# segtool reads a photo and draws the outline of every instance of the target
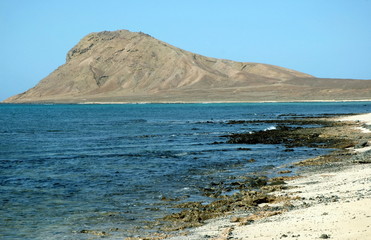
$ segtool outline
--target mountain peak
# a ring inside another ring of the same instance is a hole
[[[86,36],[75,46],[68,52],[66,58],[66,62],[67,62],[72,58],[76,56],[78,56],[90,50],[95,46],[100,43],[108,41],[117,40],[130,40],[134,38],[143,37],[150,37],[150,35],[145,34],[141,32],[137,33],[128,31],[129,30],[120,30],[116,31],[107,31],[97,32],[91,33]]]
[[[286,68],[260,63],[238,62],[223,59],[211,58],[183,50],[156,39],[147,34],[127,31],[127,30],[93,32],[86,36],[67,53],[65,64],[61,66],[41,81],[33,88],[22,94],[17,95],[6,100],[6,102],[121,102],[173,102],[180,101],[184,102],[203,101],[259,101],[278,100],[318,98],[335,98],[327,89],[337,88],[337,86],[327,86],[331,81],[326,81],[326,86],[321,86],[322,81],[310,75]],[[359,82],[355,81],[349,83],[344,80],[339,80],[343,86],[352,89],[354,84],[359,85],[367,83],[366,89],[370,88],[370,81]],[[312,90],[323,90],[322,95],[315,96]],[[342,89],[339,93],[353,92],[348,89]],[[364,96],[355,94],[358,98]]]

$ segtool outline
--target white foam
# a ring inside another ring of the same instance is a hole
[[[263,130],[264,131],[274,130],[277,129],[276,126],[271,126]]]

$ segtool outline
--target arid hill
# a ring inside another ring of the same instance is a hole
[[[25,92],[12,97],[4,101],[9,103],[34,102],[177,102],[218,102],[241,101],[291,101],[314,100],[358,100],[371,98],[371,80],[324,79],[316,78],[310,75],[284,68],[267,64],[240,62],[206,57],[180,49],[142,33],[136,33],[124,30],[120,31],[92,33],[83,38],[80,42],[67,53],[66,63],[39,82],[36,86]]]

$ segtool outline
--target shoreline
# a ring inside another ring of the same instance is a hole
[[[362,165],[353,165],[337,171],[324,171],[320,173],[309,173],[298,179],[287,181],[287,186],[293,188],[279,193],[282,196],[290,196],[295,195],[299,200],[290,201],[295,206],[294,209],[286,212],[273,213],[272,216],[264,217],[247,224],[238,222],[234,223],[233,218],[247,219],[252,214],[239,214],[212,220],[204,226],[190,230],[186,236],[179,236],[168,238],[170,240],[185,240],[208,239],[217,240],[240,239],[301,239],[305,240],[314,239],[331,239],[346,240],[367,239],[371,233],[371,226],[370,222],[371,214],[371,199],[369,174],[371,165],[366,168]]]
[[[191,240],[202,239],[223,240],[236,239],[309,239],[340,239],[344,240],[365,239],[371,235],[371,181],[370,176],[371,164],[367,164],[371,159],[371,152],[366,142],[365,146],[357,146],[347,149],[348,154],[340,153],[342,160],[328,163],[326,161],[312,164],[313,159],[305,160],[297,164],[303,163],[307,165],[299,170],[300,176],[285,179],[286,184],[283,190],[272,192],[273,196],[291,200],[279,202],[258,204],[260,211],[256,212],[243,211],[235,212],[219,218],[208,220],[204,226],[183,230],[173,237],[167,236],[146,239]],[[352,138],[363,136],[370,143],[371,136],[369,132],[362,132],[363,125],[371,125],[371,113],[344,117],[329,119],[329,121],[340,122],[350,122],[343,128],[353,133]],[[276,207],[278,211],[271,211]],[[362,163],[359,159],[367,161]],[[320,160],[322,156],[315,158]],[[286,205],[291,207],[282,208]],[[337,134],[345,134],[341,132]]]
[[[235,103],[322,103],[320,102],[329,103],[334,103],[339,102],[337,103],[348,102],[371,102],[371,99],[353,99],[355,100],[349,99],[351,100],[298,100],[276,101],[142,101],[129,101],[125,102],[115,101],[109,102],[111,101],[105,102],[96,101],[80,102],[62,102],[64,101],[58,102],[49,101],[29,102],[6,102],[2,101],[0,104],[8,105],[36,104],[34,105],[54,104],[56,105],[61,104],[92,105],[107,104],[107,105],[114,104],[145,104],[212,104]]]
[[[363,127],[362,123],[349,123],[339,121],[338,125],[326,120],[336,117],[340,113],[347,117],[357,113],[371,112],[369,103],[346,103],[321,104],[293,104],[213,105],[208,107],[201,105],[189,105],[184,108],[180,105],[161,105],[145,107],[135,106],[123,109],[140,110],[126,117],[127,113],[120,108],[110,107],[98,108],[71,106],[72,107],[45,106],[45,112],[43,106],[4,106],[4,119],[14,119],[4,125],[4,143],[8,140],[7,136],[18,136],[33,146],[58,146],[27,152],[14,159],[22,158],[39,161],[39,156],[44,156],[45,150],[55,156],[56,162],[41,158],[40,164],[48,163],[48,173],[58,173],[67,166],[73,165],[77,167],[63,172],[68,178],[66,183],[63,177],[50,179],[48,174],[42,174],[38,171],[26,172],[36,182],[29,187],[39,189],[42,183],[44,193],[42,199],[54,206],[54,202],[62,200],[61,208],[49,208],[35,200],[35,206],[43,215],[34,214],[26,219],[21,216],[24,209],[34,212],[27,204],[19,205],[19,209],[12,208],[12,202],[8,203],[6,199],[16,199],[21,201],[36,197],[38,192],[4,195],[4,216],[9,216],[4,233],[10,237],[27,233],[31,236],[55,236],[88,239],[103,237],[107,239],[124,239],[129,236],[138,239],[159,239],[165,235],[155,235],[160,233],[174,236],[177,232],[169,232],[161,225],[153,222],[167,215],[181,211],[180,204],[201,202],[203,206],[243,191],[255,197],[252,191],[256,191],[256,180],[263,180],[263,187],[277,187],[276,194],[286,186],[276,180],[277,186],[271,184],[270,180],[278,176],[294,176],[302,166],[294,166],[294,162],[330,153],[332,147],[320,138],[323,128],[333,129],[332,134],[339,134],[338,128]],[[147,184],[148,188],[124,186],[122,180],[137,175],[129,174],[117,174],[127,169],[126,161],[132,156],[135,164],[156,159],[143,165],[144,170],[152,168],[153,164],[185,161],[189,167],[183,171],[170,171],[171,175],[166,175],[167,171],[161,171]],[[260,195],[258,201],[253,200],[251,204],[238,200],[242,204],[236,207],[236,199],[230,199],[230,208],[225,211],[221,208],[213,212],[209,211],[212,218],[216,218],[214,212],[221,217],[232,212],[237,215],[237,211],[242,211],[242,219],[235,219],[234,226],[243,223],[250,212],[257,216],[263,203],[272,203],[266,195]],[[256,136],[258,132],[272,134],[274,140],[278,138],[284,143],[265,143],[271,145],[231,145],[232,135],[244,135]],[[127,128],[125,126],[137,126],[132,129],[142,129],[142,125],[149,128],[145,132],[124,135],[135,136],[136,141],[124,141],[123,132],[111,132]],[[28,168],[28,164],[8,165],[6,160],[4,169],[9,169],[9,179],[17,179],[19,171]],[[126,146],[132,143],[137,143],[133,146],[143,146],[148,143],[160,150],[148,153],[144,147],[134,151],[121,150],[121,146]],[[91,143],[102,143],[112,149],[120,146],[117,156],[105,151],[106,148],[95,148],[90,152],[91,147],[96,145]],[[41,118],[46,119],[45,124],[20,127],[26,118],[38,123]],[[259,215],[281,214],[279,209],[273,209],[266,205]],[[354,146],[352,142],[339,141],[330,136],[331,144],[342,145],[344,148]],[[96,141],[82,133],[91,133],[107,128],[100,126],[108,126],[106,131],[101,131]],[[200,225],[211,221],[206,214],[193,221]],[[164,176],[169,183],[181,180],[181,184],[168,187],[167,182],[163,180]],[[70,209],[78,209],[80,213],[77,220],[74,212],[64,212]],[[152,111],[150,117],[141,113],[148,108]],[[175,230],[192,231],[189,225]],[[36,164],[34,169],[44,173],[44,168]],[[144,190],[142,199],[132,197]],[[5,158],[13,159],[13,152],[6,153]],[[54,155],[60,151],[60,146],[65,146],[63,154]],[[90,208],[91,203],[98,207],[93,213]],[[96,186],[109,186],[113,189],[96,188]],[[313,142],[305,141],[309,138],[317,138]],[[13,188],[15,193],[19,185],[15,183]],[[82,189],[81,194],[73,190],[77,188]],[[72,191],[72,198],[64,193]],[[179,114],[173,114],[180,112],[183,117],[179,122]],[[85,174],[94,178],[84,179]],[[101,173],[109,173],[100,179]],[[176,133],[179,138],[175,139],[172,133]],[[300,136],[292,141],[291,136]],[[87,163],[95,168],[86,168]],[[89,153],[81,156],[77,152]],[[79,126],[86,126],[82,132]],[[109,116],[109,121],[101,123]],[[131,153],[139,153],[138,158]],[[55,181],[64,185],[54,185]],[[115,206],[116,201],[123,205]],[[204,133],[211,137],[204,138]],[[72,146],[79,146],[79,151]],[[86,204],[81,205],[81,198]],[[96,150],[102,151],[98,156]],[[100,141],[107,138],[111,141]],[[64,216],[57,219],[53,216]],[[191,206],[183,205],[183,209]],[[244,203],[244,209],[239,208]],[[282,110],[276,106],[283,106]]]
[[[303,100],[281,101],[164,101],[142,102],[79,102],[74,104],[88,104],[86,105],[93,104],[213,104],[234,103],[305,103],[336,102],[371,102],[371,99],[364,99],[360,100]]]

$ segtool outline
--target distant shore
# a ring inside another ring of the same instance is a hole
[[[155,103],[162,104],[212,104],[233,103],[304,103],[308,102],[309,103],[314,102],[312,103],[319,102],[371,102],[371,98],[366,100],[310,100],[278,101],[209,101],[204,102],[192,101],[180,101],[170,102],[172,101],[166,102],[81,102],[76,104],[157,104]]]
[[[305,103],[336,102],[371,102],[371,99],[362,99],[356,100],[301,100],[279,101],[85,101],[77,101],[73,102],[65,101],[54,101],[56,102],[50,101],[28,102],[0,102],[0,104],[79,104],[83,105],[96,104],[212,104],[235,103]]]
[[[342,240],[351,239],[367,239],[371,234],[371,182],[370,178],[371,166],[371,132],[369,128],[371,124],[371,113],[331,119],[333,121],[350,123],[337,134],[348,134],[352,137],[364,139],[362,144],[349,148],[347,153],[341,153],[343,160],[329,163],[316,163],[311,166],[302,168],[300,176],[285,180],[286,184],[283,190],[270,193],[276,197],[292,199],[288,202],[264,203],[259,205],[260,211],[254,213],[246,212],[237,212],[224,217],[208,221],[206,225],[189,230],[183,231],[181,235],[163,238],[173,240],[185,240],[208,239],[217,240],[240,239],[298,239],[302,240],[317,239],[338,239]],[[276,206],[280,210],[285,203],[291,206],[285,210],[273,212],[266,210]],[[309,165],[322,157],[318,157],[298,163],[299,167],[305,161]]]

